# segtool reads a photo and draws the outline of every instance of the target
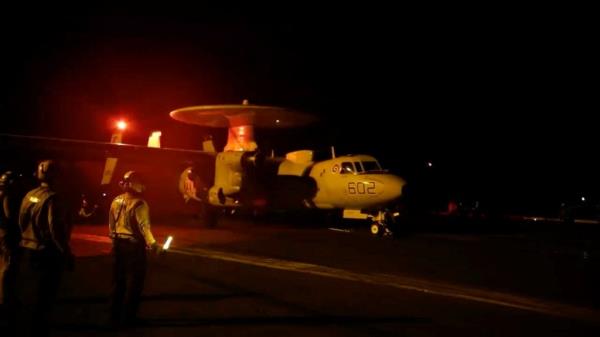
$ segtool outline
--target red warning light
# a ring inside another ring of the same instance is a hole
[[[127,123],[125,121],[121,120],[116,123],[116,125],[117,129],[122,131],[126,129],[127,127]]]

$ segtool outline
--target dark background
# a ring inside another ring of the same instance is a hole
[[[407,178],[414,192],[439,198],[476,198],[515,213],[555,212],[561,200],[581,198],[595,199],[600,187],[597,136],[597,38],[585,8],[539,7],[439,7],[432,5],[419,8],[359,4],[315,5],[293,2],[282,6],[179,7],[175,4],[153,8],[147,4],[124,7],[6,7],[0,12],[1,132],[108,141],[113,121],[124,116],[132,124],[123,141],[142,145],[151,130],[163,130],[162,146],[199,148],[204,134],[212,133],[221,147],[225,131],[203,129],[174,122],[167,112],[187,105],[236,104],[247,98],[251,103],[286,107],[318,115],[321,122],[308,129],[283,131],[257,130],[257,140],[262,147],[282,154],[292,149],[336,147],[338,153],[368,153],[377,156],[384,166]]]

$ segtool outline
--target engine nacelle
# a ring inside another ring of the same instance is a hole
[[[312,167],[313,163],[313,151],[309,150],[302,150],[291,152],[286,154],[285,160],[280,163],[277,174],[281,176],[297,176],[301,177],[307,174],[308,170]]]
[[[239,206],[238,200],[235,197],[240,191],[242,187],[242,180],[246,167],[256,165],[257,156],[254,152],[232,151],[226,151],[218,154],[216,158],[215,167],[215,177],[214,184],[210,189],[208,195],[209,203],[214,205],[229,206]]]

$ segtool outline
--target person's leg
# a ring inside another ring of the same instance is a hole
[[[112,255],[112,285],[110,297],[110,317],[111,323],[116,324],[121,322],[122,309],[126,288],[126,266],[125,264],[126,256],[123,251],[123,246],[119,240],[115,240],[113,244]]]
[[[51,252],[46,256],[44,258],[44,264],[42,267],[40,276],[41,280],[38,290],[38,300],[36,308],[34,310],[34,320],[35,324],[34,329],[34,336],[47,336],[49,333],[49,327],[50,317],[55,304],[63,272],[63,263],[62,259],[57,252]]]
[[[39,305],[38,291],[42,280],[40,266],[40,260],[37,252],[29,249],[23,249],[23,253],[19,265],[18,271],[16,299],[18,302],[18,307],[16,310],[17,321],[15,325],[15,335],[22,336],[35,336],[34,328],[37,323],[34,318],[37,309]]]
[[[4,289],[5,295],[4,300],[4,304],[6,311],[6,316],[8,330],[7,331],[7,336],[14,336],[17,319],[17,313],[19,309],[17,293],[18,289],[18,282],[17,280],[19,272],[20,260],[20,248],[14,248],[11,252],[8,265],[4,277]]]
[[[6,288],[10,270],[11,256],[12,251],[11,250],[10,239],[7,231],[0,227],[0,305],[4,308],[6,307],[5,303],[8,290]],[[4,315],[0,316],[4,318]]]
[[[137,244],[131,247],[132,249],[130,253],[130,272],[128,304],[126,307],[126,319],[131,323],[135,323],[139,309],[144,285],[147,264],[145,246],[142,244]]]
[[[2,308],[5,309],[5,305],[6,299],[5,300],[6,286],[6,282],[7,274],[9,267],[10,259],[8,251],[4,245],[3,240],[0,232],[0,305],[2,305]]]

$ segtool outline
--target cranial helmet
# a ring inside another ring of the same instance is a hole
[[[14,176],[12,172],[13,171],[7,171],[1,175],[0,178],[0,189],[3,189],[7,188],[14,183]]]
[[[131,192],[140,193],[144,192],[145,187],[139,173],[135,171],[129,171],[124,174],[122,181],[119,184],[123,190]]]
[[[187,169],[187,177],[188,179],[193,181],[194,179],[198,177],[198,173],[196,168],[195,167],[191,167]]]
[[[36,176],[40,181],[45,182],[50,182],[54,180],[57,176],[58,172],[58,168],[56,163],[51,160],[44,160],[39,163],[37,169]]]

